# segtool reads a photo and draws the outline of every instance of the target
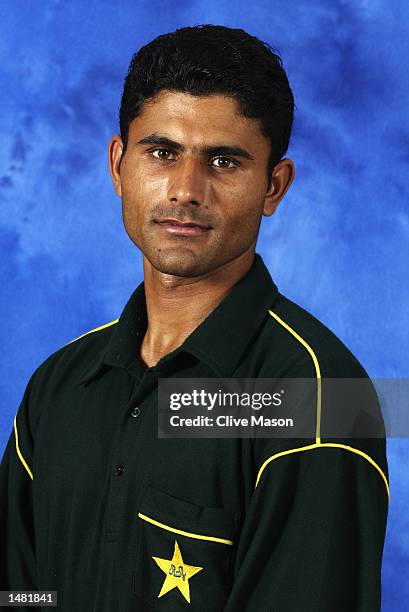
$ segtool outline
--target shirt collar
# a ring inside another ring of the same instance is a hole
[[[260,255],[256,254],[253,264],[247,274],[243,276],[222,301],[186,340],[183,345],[185,349],[213,368],[219,377],[229,377],[233,373],[241,359],[246,353],[255,334],[268,314],[268,310],[278,292],[277,287],[273,281]]]
[[[78,382],[81,384],[88,382],[110,367],[120,367],[126,369],[137,357],[138,351],[147,327],[146,303],[145,300],[144,283],[142,282],[133,292],[125,306],[120,317],[107,342],[99,353],[82,375]]]
[[[260,255],[256,254],[251,269],[233,287],[229,293],[221,302],[178,348],[161,359],[156,366],[159,370],[161,365],[169,361],[180,352],[185,351],[207,364],[219,377],[230,377],[248,348],[252,339],[262,323],[278,291]],[[117,367],[128,368],[137,357],[140,345],[147,328],[147,319],[144,286],[143,281],[131,295],[105,347],[81,378],[80,383],[87,382],[107,367]]]

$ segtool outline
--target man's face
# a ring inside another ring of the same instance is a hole
[[[241,117],[237,103],[233,98],[220,95],[197,97],[181,92],[160,91],[151,101],[145,102],[142,113],[130,123],[127,148],[120,165],[116,191],[122,199],[122,212],[124,224],[129,237],[140,249],[152,266],[162,273],[179,276],[190,277],[206,274],[235,259],[250,249],[254,250],[262,214],[272,214],[271,204],[266,196],[268,190],[267,167],[270,150],[269,140],[263,135],[258,120]]]

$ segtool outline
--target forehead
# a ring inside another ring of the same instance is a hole
[[[142,137],[149,133],[156,132],[170,137],[179,142],[187,142],[192,145],[204,142],[208,143],[216,141],[221,144],[225,141],[231,144],[244,144],[252,148],[269,145],[268,140],[262,133],[259,120],[245,117],[241,114],[238,102],[232,97],[220,94],[215,94],[203,96],[194,96],[188,93],[163,90],[154,97],[144,103],[142,113],[131,122],[128,136]]]

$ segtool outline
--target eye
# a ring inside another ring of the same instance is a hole
[[[211,160],[212,162],[216,161],[218,162],[222,161],[222,165],[217,164],[219,165],[213,166],[220,169],[229,169],[233,167],[238,166],[238,162],[230,158],[222,156],[217,156]],[[226,163],[231,165],[225,165],[227,164]]]
[[[173,153],[167,149],[163,148],[156,148],[158,149],[151,150],[150,153],[155,157],[158,159],[166,161],[167,160],[171,159],[170,156]],[[156,153],[157,155],[154,154]]]

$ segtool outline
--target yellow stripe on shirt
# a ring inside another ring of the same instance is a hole
[[[320,444],[321,440],[320,435],[321,413],[321,373],[319,363],[316,355],[314,351],[310,345],[293,329],[286,323],[275,313],[269,309],[269,314],[281,325],[295,337],[307,350],[311,356],[315,369],[317,381],[317,397],[316,420],[316,443]]]
[[[19,445],[17,426],[16,419],[17,415],[15,415],[14,420],[14,427],[15,439],[16,451],[19,458],[22,464],[28,473],[31,479],[33,480],[33,475],[31,471],[20,450]]]
[[[387,478],[380,466],[368,455],[359,449],[347,445],[336,443],[317,443],[302,447],[298,447],[277,453],[267,458],[262,465],[257,476],[255,488],[256,488],[263,473],[268,464],[279,457],[299,452],[310,450],[317,448],[330,447],[343,449],[361,456],[373,466],[377,470],[384,482],[388,497],[388,502],[390,499],[390,490]]]
[[[115,324],[118,323],[119,319],[116,319],[112,321],[100,326],[90,330],[79,336],[70,341],[68,344],[72,343],[81,338],[91,333],[98,331]]]

